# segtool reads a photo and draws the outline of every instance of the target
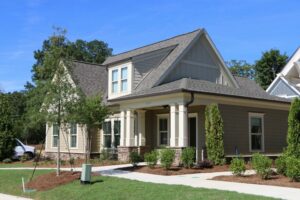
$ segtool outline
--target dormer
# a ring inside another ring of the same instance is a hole
[[[126,62],[120,63],[112,65],[108,67],[108,99],[111,99],[119,97],[130,94],[132,90],[132,64],[131,60]]]

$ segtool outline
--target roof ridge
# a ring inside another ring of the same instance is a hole
[[[71,62],[80,63],[92,65],[95,65],[101,67],[106,67],[106,66],[101,64],[84,61],[81,61],[73,59],[70,59]]]
[[[108,57],[109,59],[109,57],[113,57],[127,53],[133,51],[147,47],[153,45],[163,42],[174,39],[180,37],[190,34],[194,33],[194,32],[202,30],[203,29],[199,28],[198,29],[185,33],[170,37],[159,41],[155,42],[139,47],[129,50],[113,55]]]

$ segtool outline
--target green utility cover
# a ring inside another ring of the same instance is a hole
[[[83,164],[82,166],[81,181],[84,182],[90,182],[91,180],[91,173],[92,165],[90,164]]]

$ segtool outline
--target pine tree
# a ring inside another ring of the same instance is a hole
[[[296,98],[297,99],[294,99],[291,105],[288,118],[288,128],[287,141],[288,147],[287,145],[286,153],[291,156],[295,156],[298,158],[300,158],[300,99]]]
[[[207,153],[208,159],[214,163],[216,165],[220,165],[224,164],[225,161],[224,156],[224,152],[223,133],[224,135],[223,126],[223,121],[219,110],[217,104],[211,104],[206,107],[205,114],[205,121],[206,141]]]

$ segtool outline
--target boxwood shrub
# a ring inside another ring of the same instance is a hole
[[[245,162],[244,159],[238,158],[234,158],[231,160],[230,169],[230,170],[234,175],[239,176],[243,175],[246,170]]]

